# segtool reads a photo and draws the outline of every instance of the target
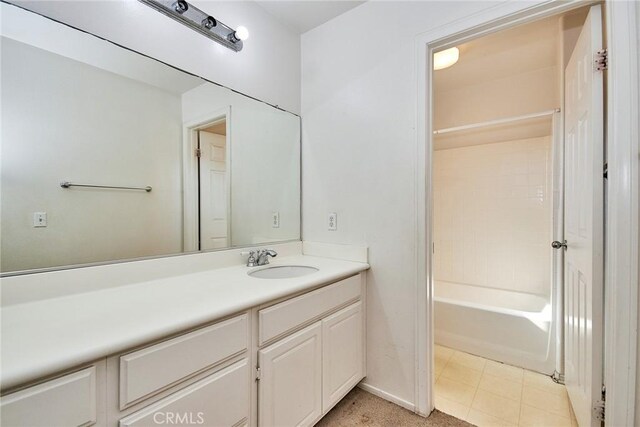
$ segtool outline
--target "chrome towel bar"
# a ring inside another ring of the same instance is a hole
[[[115,186],[97,185],[87,184],[80,184],[72,183],[68,181],[62,181],[60,184],[61,188],[79,187],[102,188],[107,189],[112,189],[135,190],[139,190],[149,192],[153,191],[151,186],[141,187],[137,187]]]

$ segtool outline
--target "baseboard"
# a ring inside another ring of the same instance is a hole
[[[384,391],[367,383],[362,382],[358,384],[358,387],[366,391],[383,399],[398,405],[413,412],[416,412],[416,408],[414,404],[391,394]]]

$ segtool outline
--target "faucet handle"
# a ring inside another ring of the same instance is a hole
[[[249,251],[249,255],[247,261],[247,266],[249,267],[253,267],[259,264],[257,262],[257,257],[259,257],[259,250],[257,254],[257,252],[252,250],[253,251]]]

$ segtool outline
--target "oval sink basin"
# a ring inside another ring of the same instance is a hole
[[[257,278],[270,279],[281,279],[298,277],[317,272],[318,268],[307,266],[273,266],[257,270],[254,270],[248,273],[249,276]]]

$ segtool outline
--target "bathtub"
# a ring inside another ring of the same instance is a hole
[[[435,332],[435,343],[483,357],[551,375],[556,367],[554,313],[549,299],[543,296],[507,290],[441,281],[434,282]]]

